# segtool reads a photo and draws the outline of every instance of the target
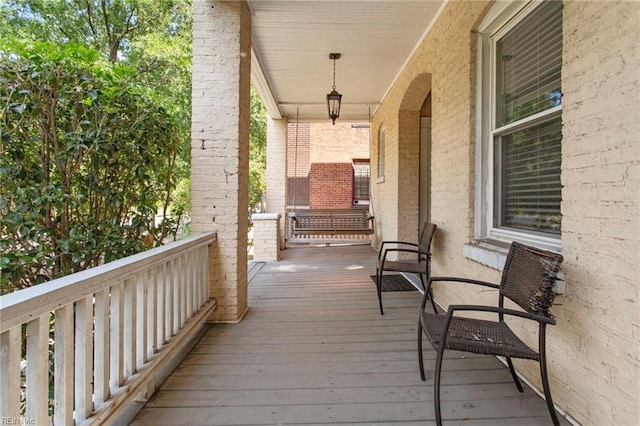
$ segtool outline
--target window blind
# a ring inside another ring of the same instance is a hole
[[[548,1],[536,9],[529,17],[518,24],[496,43],[496,59],[497,69],[496,126],[500,127],[520,120],[561,104],[562,28],[562,1]]]
[[[369,200],[370,168],[370,163],[367,161],[353,161],[353,196],[354,200]]]
[[[560,178],[561,164],[561,119],[557,118],[549,122],[531,127],[502,137],[500,139],[502,155],[501,179],[501,204],[500,225],[506,227],[543,232],[553,234],[560,234],[561,228],[561,182]]]

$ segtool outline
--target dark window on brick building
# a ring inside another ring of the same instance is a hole
[[[370,160],[353,160],[353,204],[356,205],[362,204],[367,205],[369,202],[370,170]]]

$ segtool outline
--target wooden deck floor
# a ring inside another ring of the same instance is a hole
[[[416,349],[417,314],[421,295],[412,291],[383,293],[385,316],[379,314],[374,282],[369,278],[375,271],[375,253],[370,246],[291,248],[283,252],[283,261],[268,263],[252,274],[250,285],[250,311],[240,324],[212,325],[198,344],[134,420],[134,425],[318,425],[322,424],[409,425],[434,424],[433,389],[432,374],[423,383],[419,377]],[[518,393],[507,369],[495,358],[450,353],[444,363],[442,396],[445,425],[549,425],[551,421],[544,401],[528,388],[522,394]],[[433,363],[435,353],[426,342],[425,358],[427,370]]]

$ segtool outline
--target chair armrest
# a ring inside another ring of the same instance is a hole
[[[467,278],[461,277],[431,277],[429,281],[433,282],[434,281],[443,281],[458,282],[484,286],[492,288],[499,289],[499,285],[497,284],[485,281]]]
[[[382,256],[382,264],[383,266],[386,261],[386,257],[388,253],[393,252],[411,253],[416,255],[419,260],[421,256],[423,256],[428,258],[432,255],[419,249],[401,248],[390,248],[385,250],[383,255]]]
[[[397,248],[389,248],[385,250],[385,255],[386,257],[386,253],[393,252],[401,252],[414,253],[426,255],[430,255],[430,253],[428,253],[422,250],[418,249],[406,248],[399,247]]]
[[[409,242],[403,241],[383,241],[381,244],[379,252],[378,259],[379,259],[383,256],[386,251],[387,251],[392,249],[384,249],[385,244],[393,244],[401,246],[419,247],[420,246],[416,243]]]
[[[425,308],[428,296],[430,294],[431,290],[432,283],[437,281],[450,282],[456,282],[469,284],[478,285],[495,289],[499,289],[499,285],[497,284],[484,281],[461,277],[430,277],[427,284],[423,297],[421,304],[420,312],[423,312]]]
[[[555,319],[542,315],[535,314],[523,311],[520,311],[502,307],[481,305],[450,305],[446,315],[453,317],[455,311],[478,312],[490,312],[523,318],[547,324],[555,325],[556,323]]]
[[[383,241],[381,245],[381,250],[382,252],[382,247],[386,244],[406,245],[407,246],[418,247],[418,245],[419,244],[410,242],[402,241]]]

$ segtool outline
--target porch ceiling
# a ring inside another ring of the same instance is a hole
[[[248,0],[252,15],[253,39],[252,64],[252,82],[265,103],[269,115],[274,118],[288,117],[295,121],[297,107],[301,121],[328,120],[326,94],[331,91],[333,74],[333,61],[328,58],[331,52],[341,53],[342,57],[336,61],[336,89],[343,94],[340,121],[368,120],[369,108],[374,112],[415,48],[424,36],[440,12],[446,0],[352,0],[332,1],[310,0]]]

